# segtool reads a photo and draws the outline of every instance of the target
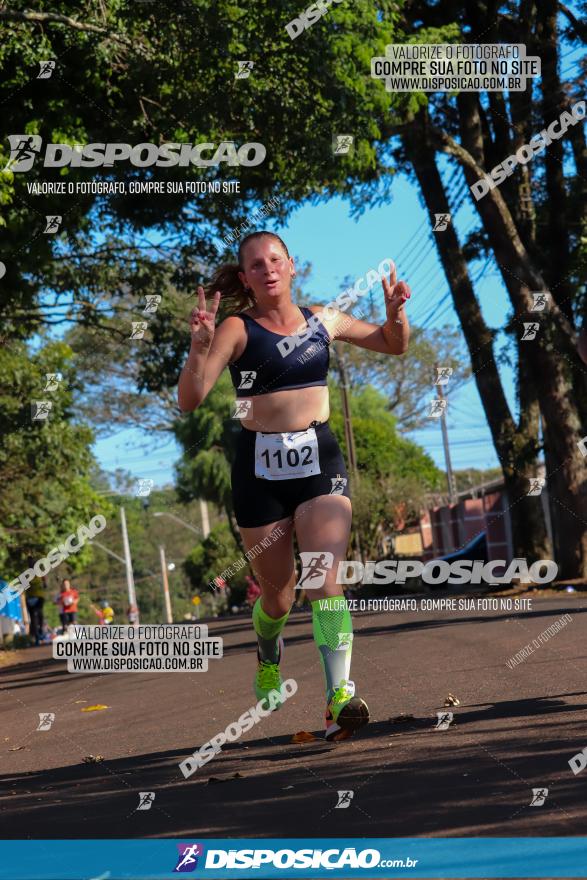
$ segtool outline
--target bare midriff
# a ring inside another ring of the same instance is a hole
[[[250,417],[241,420],[243,427],[251,431],[264,432],[286,432],[304,430],[313,422],[326,422],[329,417],[329,394],[327,386],[315,386],[306,388],[278,391],[246,398],[251,401]]]

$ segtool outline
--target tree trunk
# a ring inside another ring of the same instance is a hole
[[[536,401],[529,402],[531,385],[523,382],[526,407],[518,427],[512,419],[493,354],[493,334],[484,321],[468,272],[468,268],[454,227],[450,224],[445,231],[436,235],[437,248],[449,284],[468,348],[476,383],[484,408],[493,440],[502,468],[509,501],[515,555],[531,561],[548,557],[549,551],[540,497],[527,496],[529,479],[536,476],[538,445],[538,407]],[[407,155],[413,166],[430,214],[449,211],[448,199],[435,160],[435,150],[428,141],[421,120],[406,128],[402,138]]]
[[[531,259],[521,240],[510,212],[497,187],[475,203],[510,297],[520,329],[522,324],[535,322],[538,314],[543,314],[536,339],[524,343],[544,422],[544,439],[552,461],[557,463],[555,470],[547,474],[552,517],[558,520],[558,532],[563,538],[555,550],[560,576],[566,578],[587,577],[587,534],[585,515],[587,508],[587,482],[584,477],[585,463],[577,444],[584,433],[580,411],[583,394],[574,392],[572,377],[579,360],[576,348],[576,336],[572,324],[553,300],[546,314],[529,312],[532,305],[531,291],[544,291],[548,289],[540,271]],[[462,164],[469,185],[480,179],[484,172],[469,150],[470,132],[478,129],[479,125],[471,115],[475,112],[471,101],[466,104],[468,115],[461,119],[462,144],[458,144],[445,132],[434,128],[433,137],[437,147],[456,156]]]
[[[573,319],[572,303],[574,294],[570,273],[571,267],[569,233],[569,218],[564,172],[563,138],[553,140],[543,154],[547,195],[548,225],[548,252],[550,257],[544,273],[556,301],[569,320]],[[562,89],[558,73],[559,60],[557,26],[558,0],[542,0],[538,6],[537,39],[538,54],[541,58],[542,124],[545,128],[564,111],[568,101]]]

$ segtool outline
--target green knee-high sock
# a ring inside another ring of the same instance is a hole
[[[254,628],[257,635],[260,659],[276,663],[279,658],[279,637],[289,616],[290,610],[281,617],[276,619],[269,616],[263,609],[261,603],[261,597],[259,597],[254,604],[252,616]]]
[[[349,681],[353,637],[351,616],[344,597],[332,597],[312,601],[313,633],[320,655],[324,672],[327,697],[328,702],[335,691],[339,686],[342,680]]]

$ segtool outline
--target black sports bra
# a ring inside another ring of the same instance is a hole
[[[302,306],[301,311],[306,321],[307,327],[297,335],[285,336],[271,332],[245,313],[236,314],[244,321],[247,334],[247,344],[241,356],[234,362],[228,364],[237,398],[254,396],[278,391],[326,385],[329,365],[329,350],[330,338],[325,327],[309,308]]]

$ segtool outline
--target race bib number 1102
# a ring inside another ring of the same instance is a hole
[[[273,433],[269,434],[257,433],[255,445],[255,477],[271,480],[280,480],[301,478],[320,474],[318,444],[315,428],[310,428],[304,431],[285,433]]]

